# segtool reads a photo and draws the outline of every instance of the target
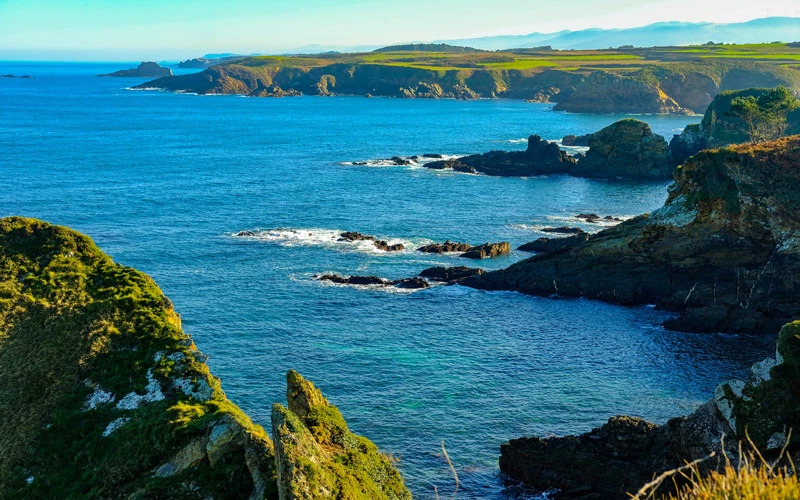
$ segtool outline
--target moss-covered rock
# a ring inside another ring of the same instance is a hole
[[[287,374],[287,408],[280,404],[274,404],[272,412],[272,430],[276,446],[275,458],[280,499],[301,499],[336,498],[346,500],[410,499],[411,495],[404,485],[402,477],[394,467],[390,458],[380,453],[377,447],[367,439],[350,432],[339,410],[328,402],[319,390],[297,372],[291,371]]]
[[[12,217],[0,220],[0,498],[277,498],[272,444],[267,434],[226,398],[217,379],[210,374],[203,356],[183,330],[172,305],[151,278],[133,269],[115,263],[87,237],[69,229],[32,219]]]

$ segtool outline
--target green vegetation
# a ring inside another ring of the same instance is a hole
[[[779,87],[767,91],[757,97],[753,95],[735,97],[730,103],[730,113],[739,118],[747,125],[746,132],[752,143],[758,143],[778,139],[784,135],[789,125],[787,118],[790,113],[800,107],[800,101],[786,87]]]
[[[188,336],[181,330],[179,317],[153,280],[136,270],[116,264],[87,237],[65,228],[30,219],[14,217],[0,220],[0,498],[206,498],[235,498],[255,492],[267,498],[275,495],[272,445],[266,433],[227,399]],[[245,459],[245,453],[253,455],[250,467]]]
[[[279,489],[281,498],[289,499],[310,498],[330,498],[376,500],[383,499],[410,500],[411,495],[404,485],[402,478],[393,466],[390,458],[381,454],[375,445],[365,438],[351,433],[338,408],[329,404],[320,391],[296,372],[290,371],[287,375],[287,392],[288,408],[278,404],[273,406],[272,420],[275,439]]]

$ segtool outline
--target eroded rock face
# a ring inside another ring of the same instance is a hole
[[[740,146],[730,149],[701,152],[676,171],[676,182],[665,205],[651,214],[642,215],[593,235],[584,243],[561,252],[538,255],[505,269],[465,280],[464,284],[483,289],[505,289],[540,295],[582,296],[621,304],[655,304],[664,309],[680,313],[679,318],[666,322],[670,328],[690,331],[771,332],[794,318],[800,308],[796,287],[800,279],[800,224],[796,216],[800,207],[800,137],[793,137],[753,147]]]
[[[600,71],[592,73],[572,88],[563,90],[554,98],[559,103],[553,108],[558,111],[605,113],[688,113],[675,100],[665,94],[657,87],[639,79],[612,73]]]
[[[424,165],[427,169],[450,169],[467,173],[480,173],[493,176],[530,176],[565,173],[575,164],[575,160],[559,148],[557,144],[543,140],[537,134],[529,137],[526,151],[507,152],[501,151],[494,151],[483,154],[466,156],[461,158],[450,160],[431,162]]]
[[[626,119],[617,122],[589,136],[588,140],[589,150],[573,170],[573,175],[602,178],[638,178],[671,179],[674,166],[669,146],[662,136],[653,133],[648,124],[638,120]]]
[[[624,499],[650,481],[655,475],[716,453],[716,458],[702,462],[700,469],[702,473],[721,468],[725,463],[723,452],[733,464],[739,457],[739,442],[747,440],[748,436],[765,456],[770,457],[787,443],[788,430],[800,427],[800,394],[797,389],[800,378],[800,321],[786,325],[781,331],[775,359],[767,359],[754,365],[749,381],[729,381],[718,386],[713,398],[690,415],[671,419],[664,426],[658,426],[633,417],[614,417],[601,427],[582,435],[542,439],[536,437],[515,439],[501,446],[500,468],[503,472],[540,490],[559,489],[558,498],[607,499]],[[800,453],[797,447],[800,440],[794,437],[788,450],[796,459]],[[666,481],[662,488],[671,488],[671,481]]]
[[[272,405],[272,430],[275,441],[275,462],[279,495],[282,500],[330,498],[360,498],[402,500],[411,499],[411,495],[404,485],[402,477],[389,460],[372,442],[349,431],[346,423],[338,409],[327,401],[320,391],[296,372],[290,371],[287,375],[287,408],[280,404]]]

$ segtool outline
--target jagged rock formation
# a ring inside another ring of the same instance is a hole
[[[113,263],[89,238],[68,229],[31,219],[13,217],[0,220],[0,498],[276,498],[272,443],[267,434],[226,398],[218,380],[209,373],[204,357],[181,329],[180,319],[153,280],[138,271]]]
[[[451,169],[462,172],[471,173],[481,173],[494,176],[531,176],[562,173],[569,171],[575,164],[575,160],[560,149],[557,144],[542,140],[538,135],[531,135],[528,140],[528,146],[526,151],[516,151],[512,152],[496,151],[478,155],[472,155],[450,160],[431,162],[424,165],[428,169]]]
[[[356,275],[348,276],[341,276],[333,274],[327,274],[325,275],[315,276],[315,279],[343,285],[372,286],[382,286],[387,287],[392,286],[405,289],[421,289],[430,287],[427,281],[419,278],[407,278],[399,280],[389,280],[375,276],[360,276]]]
[[[691,331],[772,332],[795,317],[800,306],[796,285],[800,280],[800,220],[796,217],[800,206],[800,135],[756,146],[738,146],[728,149],[701,152],[676,171],[676,183],[671,187],[667,203],[655,212],[637,217],[589,237],[587,241],[563,250],[537,255],[505,269],[465,280],[463,284],[489,290],[512,290],[539,295],[580,296],[622,304],[655,304],[660,308],[680,313],[678,318],[667,322],[668,327]]]
[[[653,133],[647,123],[633,119],[624,119],[590,135],[588,139],[589,150],[570,171],[570,175],[586,177],[613,178],[617,177],[636,178],[671,179],[675,165],[668,145],[662,136]]]
[[[749,381],[731,381],[721,384],[715,392],[713,399],[688,416],[673,418],[661,427],[635,417],[614,417],[601,427],[582,435],[542,439],[536,437],[515,439],[501,446],[500,468],[503,472],[540,490],[559,489],[558,498],[605,499],[626,499],[657,474],[716,453],[716,457],[701,463],[700,470],[706,473],[725,465],[724,452],[734,465],[739,458],[739,441],[747,441],[748,436],[764,455],[771,457],[787,443],[788,430],[800,428],[800,395],[797,390],[800,379],[800,322],[793,322],[782,329],[778,340],[776,358],[754,364]],[[800,455],[800,439],[794,436],[789,444],[789,452],[797,459]],[[661,488],[669,488],[673,485],[668,479]]]
[[[338,241],[348,241],[352,242],[357,241],[373,241],[376,248],[383,251],[390,252],[402,251],[406,248],[402,243],[390,244],[384,240],[377,240],[374,236],[362,234],[358,232],[345,232],[340,234]]]
[[[531,242],[526,243],[518,247],[518,250],[523,251],[543,253],[560,251],[569,248],[575,247],[587,241],[589,237],[589,233],[581,233],[570,236],[559,238],[539,238]]]
[[[472,249],[471,245],[465,243],[451,242],[448,240],[441,244],[431,244],[423,246],[416,250],[423,253],[432,253],[437,254],[459,252],[461,253],[466,252]]]
[[[112,73],[99,76],[122,77],[140,77],[149,78],[172,77],[172,69],[161,67],[157,62],[143,62],[136,68],[117,71]]]
[[[500,242],[498,243],[487,243],[477,246],[472,247],[470,250],[460,255],[460,257],[475,259],[491,258],[510,253],[510,244],[507,242]]]
[[[412,494],[404,487],[403,480],[388,457],[382,454],[372,442],[351,432],[338,409],[327,401],[320,391],[296,372],[290,371],[287,375],[287,396],[288,408],[280,404],[272,405],[272,431],[275,441],[275,461],[280,498],[287,500],[307,500],[320,498],[410,500]]]

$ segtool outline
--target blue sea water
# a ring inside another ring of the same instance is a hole
[[[424,153],[460,154],[498,149],[520,149],[531,132],[549,139],[595,131],[623,116],[560,114],[547,105],[505,100],[462,101],[307,97],[279,99],[183,95],[126,89],[145,80],[95,77],[131,64],[0,63],[0,74],[31,74],[33,79],[0,79],[0,214],[36,217],[84,231],[118,261],[152,275],[172,301],[230,398],[267,429],[271,403],[285,401],[285,371],[294,368],[315,382],[342,412],[353,430],[367,436],[395,458],[416,498],[432,498],[434,484],[445,497],[455,485],[440,448],[443,440],[462,481],[458,498],[507,498],[521,493],[501,480],[497,464],[500,444],[515,436],[583,433],[617,414],[633,414],[658,422],[689,411],[710,397],[719,381],[745,376],[749,365],[771,353],[775,339],[724,335],[696,335],[665,331],[659,324],[668,316],[650,308],[625,308],[583,300],[552,299],[440,286],[412,293],[325,285],[311,278],[319,272],[373,274],[393,279],[412,276],[432,265],[465,265],[458,257],[421,255],[412,251],[387,254],[363,245],[334,242],[337,231],[353,230],[414,246],[447,239],[476,243],[505,240],[515,246],[539,237],[543,226],[565,224],[600,229],[572,218],[581,211],[629,217],[662,205],[668,184],[611,182],[557,176],[507,179],[427,171],[418,167],[345,166],[341,163]],[[641,115],[657,133],[670,137],[698,117]],[[486,268],[501,268],[526,256],[516,251],[509,256],[479,263]],[[253,239],[232,237],[240,230],[260,230]]]

